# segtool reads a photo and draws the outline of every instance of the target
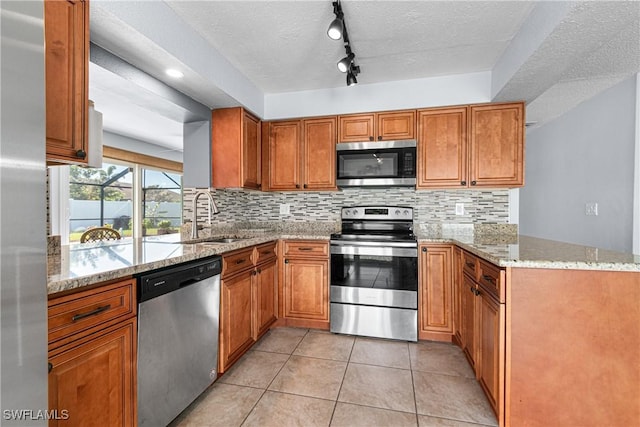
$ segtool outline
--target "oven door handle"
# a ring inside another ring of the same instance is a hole
[[[417,249],[417,241],[380,241],[348,240],[331,240],[330,242],[331,246],[338,246],[361,247],[387,247],[402,248]]]
[[[386,256],[395,257],[402,257],[417,258],[418,254],[417,247],[413,248],[400,247],[384,246],[378,245],[374,247],[373,246],[347,245],[334,245],[332,244],[330,248],[330,254],[355,255]]]

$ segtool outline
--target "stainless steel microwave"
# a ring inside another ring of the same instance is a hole
[[[395,186],[416,186],[416,140],[411,140],[396,141],[344,143],[337,144],[337,187],[349,187],[372,186],[376,187]]]

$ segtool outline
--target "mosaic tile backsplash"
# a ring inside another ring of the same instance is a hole
[[[458,190],[418,191],[408,188],[387,188],[385,189],[346,189],[335,192],[263,192],[238,189],[224,189],[210,190],[221,213],[212,218],[214,224],[221,225],[227,223],[241,221],[280,221],[295,222],[316,221],[335,222],[340,220],[340,208],[348,206],[381,205],[414,206],[414,222],[425,224],[455,223],[460,224],[508,224],[509,201],[508,190]],[[192,199],[197,190],[193,188],[183,188],[183,218],[189,222],[192,217]],[[198,201],[198,222],[207,221],[206,197],[200,197]],[[464,203],[465,215],[455,215],[455,203]],[[281,204],[289,204],[290,214],[280,214]]]

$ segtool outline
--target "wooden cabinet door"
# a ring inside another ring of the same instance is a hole
[[[278,308],[277,291],[276,259],[273,261],[257,267],[257,273],[255,282],[256,296],[256,311],[255,315],[256,321],[256,332],[254,339],[256,340],[263,334],[268,331],[269,327],[277,320],[277,312]]]
[[[524,104],[520,103],[494,104],[471,106],[470,115],[470,178],[472,186],[502,186],[515,187],[524,185]]]
[[[335,117],[327,118],[304,120],[304,159],[303,164],[304,176],[304,180],[303,188],[309,190],[319,190],[336,189],[336,127],[337,121]]]
[[[462,347],[462,295],[464,290],[462,266],[462,249],[454,246],[453,259],[453,275],[454,279],[453,286],[453,316],[454,338],[457,343]]]
[[[49,409],[57,411],[59,417],[64,417],[64,410],[69,417],[65,420],[49,420],[49,426],[108,426],[119,427],[136,425],[135,408],[136,358],[135,354],[136,338],[136,319],[133,318],[119,325],[89,336],[76,342],[61,348],[49,361],[51,368],[48,379],[48,391]]]
[[[476,323],[475,319],[476,313],[476,297],[475,293],[476,285],[474,281],[465,274],[463,274],[463,286],[461,298],[462,324],[461,334],[462,338],[462,348],[474,371],[476,370],[476,362],[477,358],[476,349],[476,335],[475,331]]]
[[[46,0],[44,4],[45,51],[46,143],[47,160],[78,163],[86,163],[88,124],[88,80],[89,46],[89,1],[57,0]]]
[[[260,133],[260,121],[246,112],[244,112],[243,119],[243,154],[242,177],[242,184],[244,188],[251,188],[256,189],[260,188],[261,180],[261,166]]]
[[[454,108],[418,110],[418,136],[417,188],[458,188],[467,186],[468,159],[467,154],[467,107]]]
[[[329,261],[325,259],[305,259],[287,258],[284,262],[284,317],[291,318],[316,320],[329,321],[328,280]]]
[[[375,114],[372,113],[368,114],[356,114],[339,117],[338,130],[338,142],[354,142],[373,141],[375,132]]]
[[[394,140],[415,139],[415,124],[416,112],[412,110],[410,111],[404,111],[381,113],[376,114],[376,139],[379,141]]]
[[[420,256],[419,314],[420,323],[419,328],[420,339],[443,339],[450,342],[453,331],[452,300],[452,249],[450,245],[421,245]]]
[[[501,325],[504,325],[504,305],[499,303],[482,288],[480,288],[479,308],[478,317],[478,356],[477,369],[479,382],[484,390],[495,413],[499,415],[499,402],[504,400],[499,398],[502,392],[501,386],[503,376],[500,362],[501,344],[503,340],[503,334],[501,330]]]
[[[252,269],[221,281],[220,330],[219,373],[225,372],[232,363],[243,354],[246,349],[254,343],[252,304],[253,296],[252,292],[253,274],[254,270]]]
[[[269,171],[268,175],[269,179],[269,189],[274,190],[293,190],[301,188],[300,160],[301,138],[302,126],[301,121],[274,122],[270,124],[269,151]]]

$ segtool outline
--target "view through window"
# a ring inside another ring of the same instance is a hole
[[[179,232],[182,218],[182,177],[177,173],[144,168],[136,169],[134,165],[115,164],[104,162],[102,168],[85,168],[71,165],[69,175],[70,194],[69,201],[69,242],[78,242],[83,232],[90,228],[104,226],[114,228],[124,237],[132,236],[134,216],[134,194],[141,194],[142,230],[144,235],[166,234]],[[134,175],[138,169],[141,174],[142,187],[140,192],[133,191]]]

